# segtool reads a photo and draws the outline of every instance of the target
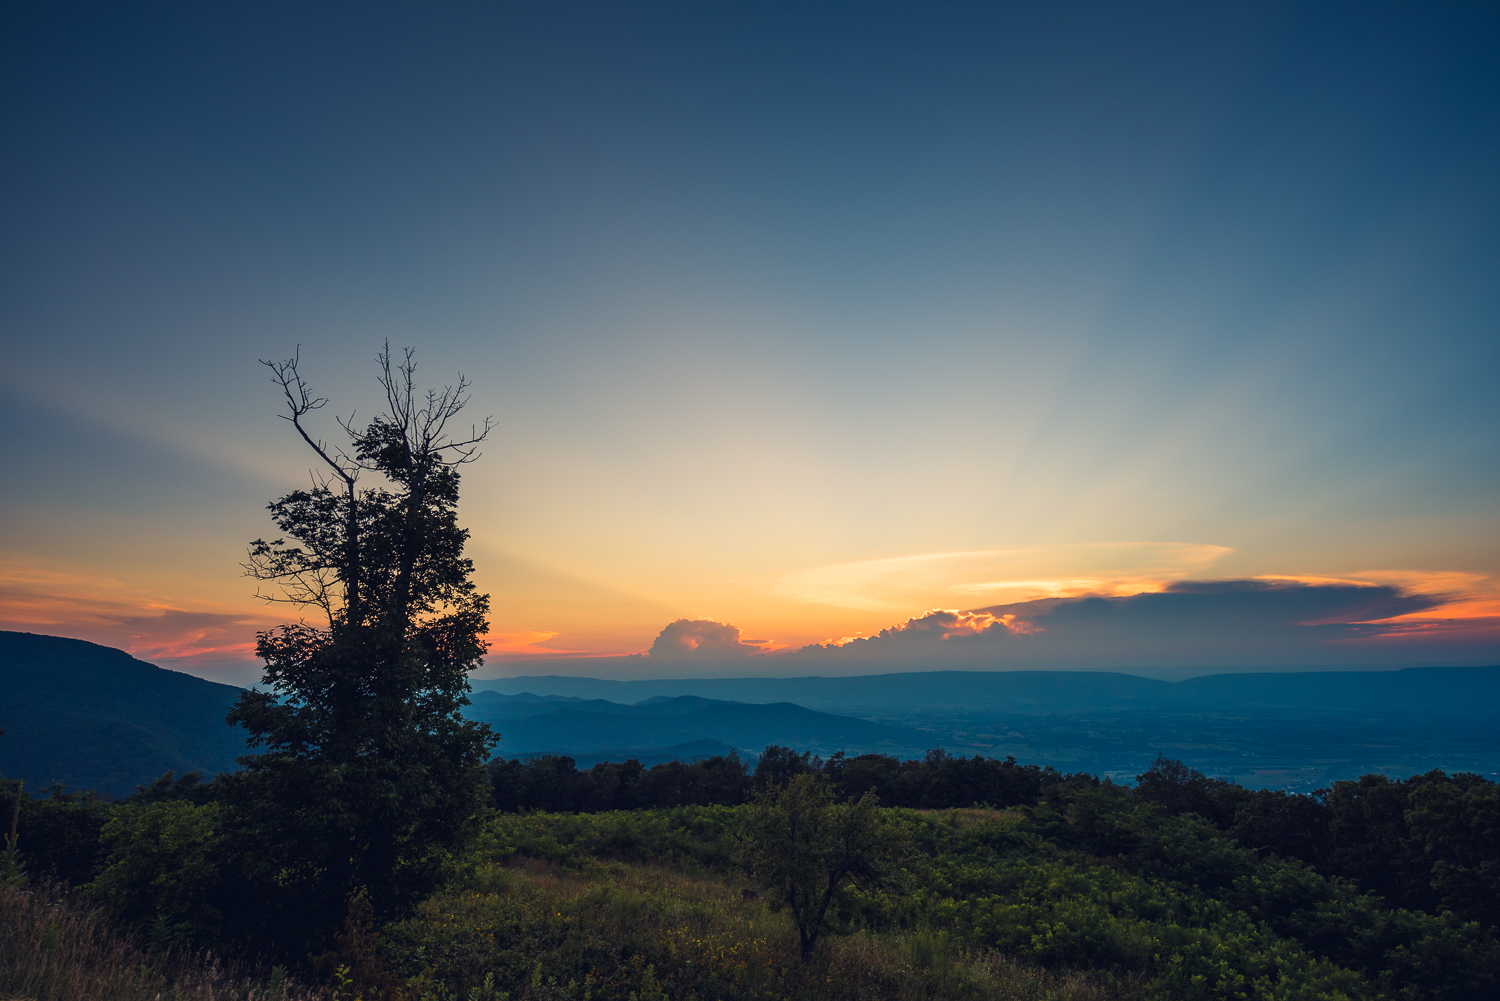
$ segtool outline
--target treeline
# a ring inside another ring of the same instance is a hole
[[[1133,794],[1168,815],[1197,814],[1244,847],[1303,863],[1325,876],[1347,878],[1365,891],[1380,895],[1390,907],[1433,913],[1447,912],[1492,928],[1500,923],[1500,785],[1474,773],[1447,774],[1437,770],[1398,782],[1379,774],[1340,782],[1306,796],[1271,790],[1249,790],[1233,782],[1211,778],[1176,761],[1161,758],[1139,778]]]
[[[541,755],[526,759],[493,760],[489,765],[493,806],[503,811],[598,812],[627,809],[722,805],[733,806],[748,802],[755,791],[769,784],[779,786],[802,773],[819,773],[828,778],[840,799],[855,799],[873,790],[883,806],[931,809],[980,804],[1001,807],[1037,804],[1045,787],[1071,779],[1052,768],[1018,764],[1014,758],[955,757],[940,749],[929,751],[923,758],[904,761],[889,755],[869,754],[850,757],[839,751],[827,760],[773,744],[761,754],[753,771],[734,753],[689,763],[674,761],[647,768],[633,758],[622,763],[604,762],[582,771],[569,756]]]

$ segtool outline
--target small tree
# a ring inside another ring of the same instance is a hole
[[[820,774],[804,773],[795,775],[783,789],[767,785],[753,800],[741,837],[741,860],[764,890],[773,907],[788,909],[798,929],[802,961],[809,961],[819,934],[824,930],[829,907],[839,893],[852,885],[874,890],[890,886],[900,878],[899,864],[905,853],[902,838],[880,811],[873,792],[852,803],[835,804],[830,784]]]
[[[326,475],[268,505],[273,520],[287,538],[252,543],[246,574],[276,588],[262,598],[322,611],[323,625],[299,621],[258,635],[257,652],[266,664],[261,690],[244,693],[228,715],[264,751],[240,759],[245,768],[228,785],[252,879],[281,905],[261,915],[263,937],[286,939],[289,933],[315,939],[336,927],[350,893],[363,889],[382,914],[401,910],[432,888],[443,860],[487,796],[483,764],[495,739],[487,727],[464,719],[469,671],[481,663],[488,601],[471,582],[473,563],[462,554],[468,533],[456,523],[460,465],[472,460],[491,423],[454,438],[448,426],[466,403],[467,382],[418,395],[411,350],[394,363],[388,347],[377,358],[387,409],[362,429],[341,420],[349,442],[341,449],[312,437],[303,420],[328,402],[314,395],[298,370],[298,359],[268,364],[288,406],[285,417],[326,466]],[[385,485],[360,490],[357,480],[365,471],[384,477]]]

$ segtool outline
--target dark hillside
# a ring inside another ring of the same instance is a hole
[[[210,775],[235,768],[235,758],[245,752],[243,733],[224,724],[224,715],[242,690],[138,661],[122,651],[79,640],[15,632],[0,632],[0,730],[0,773],[25,780],[32,789],[56,780],[78,789],[94,789],[106,796],[125,796],[170,769],[180,773],[199,769]]]

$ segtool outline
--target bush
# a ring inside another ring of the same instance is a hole
[[[100,852],[100,833],[114,805],[89,792],[67,791],[61,783],[53,783],[37,795],[20,795],[18,848],[27,869],[33,876],[74,885],[86,883],[97,875]],[[12,807],[20,791],[20,782],[0,778],[0,798],[8,831]]]
[[[183,943],[216,944],[221,940],[227,882],[223,872],[225,840],[219,829],[222,810],[216,803],[199,806],[183,800],[162,800],[116,808],[103,828],[104,866],[87,888],[119,926],[144,931],[157,947]]]

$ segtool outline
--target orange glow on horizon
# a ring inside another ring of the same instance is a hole
[[[108,645],[163,666],[192,670],[198,665],[254,664],[255,634],[296,616],[245,595],[240,603],[204,599],[207,588],[172,594],[162,586],[33,557],[0,553],[0,628],[68,636]],[[761,658],[778,659],[808,646],[843,647],[884,634],[940,638],[974,636],[997,626],[1016,635],[1043,632],[1032,622],[1057,602],[1088,597],[1118,598],[1161,592],[1185,580],[1212,580],[1205,576],[1111,572],[1016,576],[1002,581],[969,573],[974,568],[960,560],[957,569],[968,579],[928,575],[945,597],[993,596],[1009,587],[1026,599],[981,608],[934,601],[902,614],[872,609],[832,608],[817,599],[793,600],[777,593],[775,578],[764,582],[764,591],[716,618],[746,629],[739,642]],[[1326,624],[1358,626],[1357,635],[1323,641],[1345,649],[1359,645],[1419,648],[1420,644],[1493,643],[1500,637],[1500,588],[1491,576],[1476,573],[1384,570],[1337,574],[1262,574],[1241,579],[1309,585],[1386,586],[1433,601],[1433,607],[1369,621],[1332,620]],[[581,602],[570,614],[556,615],[542,602],[511,611],[485,639],[493,663],[578,659],[647,658],[654,638],[674,617],[645,605],[628,615],[592,616],[592,606]],[[916,561],[923,575],[951,561]],[[904,568],[902,561],[891,561],[876,569]]]
[[[1488,575],[1457,572],[1411,571],[1367,571],[1344,577],[1332,577],[1308,575],[1265,575],[1256,579],[1311,584],[1338,584],[1364,586],[1394,586],[1410,594],[1425,596],[1440,601],[1434,607],[1387,618],[1370,620],[1364,624],[1400,627],[1379,635],[1392,637],[1405,636],[1417,631],[1425,633],[1462,628],[1469,631],[1479,628],[1477,624],[1491,619],[1500,624],[1500,589]]]
[[[541,645],[558,636],[560,632],[552,631],[523,630],[516,632],[487,634],[484,641],[487,651],[495,654],[540,656],[545,657],[572,656],[592,656],[589,651],[562,649],[546,647]]]

